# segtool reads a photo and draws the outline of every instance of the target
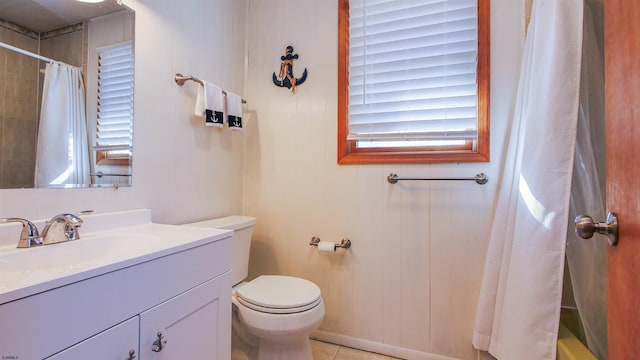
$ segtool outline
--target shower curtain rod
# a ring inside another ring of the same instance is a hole
[[[2,47],[22,54],[41,60],[49,62],[57,62],[61,63],[62,62],[58,61],[39,55],[28,51],[5,43],[4,42],[0,42],[0,47]]]

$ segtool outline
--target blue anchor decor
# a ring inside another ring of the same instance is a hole
[[[293,50],[294,50],[292,46],[287,46],[285,55],[281,57],[281,62],[279,75],[277,77],[274,71],[272,78],[275,85],[279,87],[285,87],[291,89],[291,93],[296,93],[296,86],[301,85],[306,80],[307,76],[307,69],[305,68],[301,77],[296,79],[293,73],[293,61],[298,59],[299,55],[297,54],[293,54]]]

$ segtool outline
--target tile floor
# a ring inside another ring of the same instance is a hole
[[[383,355],[350,348],[324,342],[313,340],[311,340],[311,346],[314,360],[393,360],[398,358],[396,358]]]

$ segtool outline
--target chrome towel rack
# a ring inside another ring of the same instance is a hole
[[[204,86],[204,82],[201,80],[193,76],[186,76],[179,73],[176,73],[174,79],[177,85],[182,86],[183,86],[186,81],[193,81],[203,86]],[[224,90],[222,90],[223,95],[227,97],[227,92]],[[248,102],[246,100],[242,99],[242,103],[245,104]]]
[[[131,174],[127,174],[111,173],[104,173],[101,171],[99,171],[95,173],[91,173],[90,176],[94,176],[100,178],[104,176],[109,176],[126,177],[131,177]]]
[[[390,184],[394,184],[400,181],[438,181],[436,180],[445,181],[474,181],[478,184],[483,185],[488,182],[488,177],[483,173],[479,173],[474,176],[476,177],[444,177],[422,178],[415,178],[399,177],[396,173],[392,173],[387,176],[387,180]]]

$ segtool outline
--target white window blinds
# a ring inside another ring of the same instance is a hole
[[[477,139],[477,83],[476,79],[478,35],[477,0],[350,0],[349,23],[349,93],[348,140],[358,140],[358,144],[379,141],[396,144],[400,141],[415,145],[415,141],[472,140]]]
[[[132,144],[133,112],[134,66],[134,57],[132,43],[128,42],[103,48],[98,50],[98,97],[96,139],[95,150],[123,150],[130,151]]]

